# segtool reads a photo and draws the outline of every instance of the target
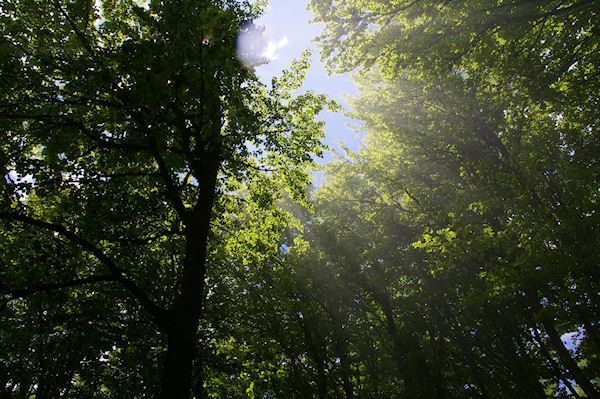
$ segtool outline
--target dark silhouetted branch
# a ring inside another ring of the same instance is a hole
[[[114,261],[99,248],[90,242],[76,234],[68,230],[62,225],[47,222],[14,212],[3,212],[0,212],[0,219],[15,221],[24,223],[31,226],[39,227],[43,229],[57,233],[72,243],[79,246],[89,253],[94,255],[110,272],[113,279],[129,291],[142,305],[147,312],[154,317],[158,325],[163,327],[165,322],[165,310],[161,308],[152,301],[135,282],[128,278],[124,270],[117,266]]]
[[[51,283],[42,284],[32,287],[9,290],[4,294],[8,296],[10,300],[24,297],[38,293],[51,291],[74,287],[101,282],[113,281],[117,281],[114,275],[111,274],[107,275],[99,275],[76,279],[68,281]]]

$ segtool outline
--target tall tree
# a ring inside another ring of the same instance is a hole
[[[362,95],[352,102],[352,115],[366,123],[367,145],[350,167],[347,162],[331,175],[335,197],[342,201],[352,198],[362,207],[358,216],[366,226],[384,209],[396,209],[397,226],[413,227],[414,236],[396,247],[396,261],[375,254],[392,295],[400,296],[386,319],[392,320],[404,303],[427,323],[406,325],[406,333],[421,336],[413,347],[426,348],[424,367],[431,367],[432,359],[453,359],[452,365],[461,362],[470,373],[430,378],[442,382],[442,394],[457,393],[456,387],[469,387],[484,396],[542,396],[556,386],[597,398],[597,369],[593,364],[599,349],[596,343],[598,317],[588,318],[597,311],[597,252],[598,122],[598,42],[594,34],[598,29],[598,3],[589,1],[380,2],[359,0],[340,3],[316,0],[310,2],[318,21],[327,24],[320,40],[333,71],[347,71],[362,67],[358,80]],[[384,232],[391,231],[394,219],[390,216],[374,227],[374,238],[356,254],[368,255],[377,246],[388,242]],[[569,352],[560,335],[580,330],[585,337],[576,354]],[[362,269],[372,260],[356,256]],[[343,182],[357,178],[350,188]],[[399,286],[392,279],[403,277]]]
[[[189,398],[194,380],[196,396],[203,396],[202,372],[193,377],[194,363],[200,360],[198,330],[205,306],[207,267],[214,264],[208,248],[219,240],[219,222],[234,218],[240,203],[247,202],[268,210],[283,186],[296,198],[301,198],[308,178],[304,169],[321,150],[322,123],[313,119],[326,103],[324,97],[307,93],[293,98],[290,93],[299,87],[308,64],[306,56],[267,89],[236,57],[236,39],[240,31],[249,30],[259,10],[245,2],[231,1],[54,1],[4,1],[0,7],[1,98],[0,115],[0,166],[4,176],[0,201],[2,282],[2,357],[8,368],[0,373],[3,389],[25,396],[53,397],[70,394],[81,398],[103,393],[126,397],[159,395],[164,398]]]

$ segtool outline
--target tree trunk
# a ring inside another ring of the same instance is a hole
[[[542,338],[540,338],[537,332],[537,324],[532,320],[530,323],[530,327],[535,341],[536,341],[541,352],[550,366],[553,372],[557,379],[563,383],[573,397],[581,397],[573,388],[568,378],[565,377],[561,368],[556,362],[548,350],[545,343]]]
[[[578,366],[565,346],[561,338],[554,325],[554,321],[550,317],[546,316],[541,318],[542,324],[547,334],[552,345],[556,351],[561,362],[571,376],[580,387],[584,391],[588,398],[600,398],[598,392],[591,382],[587,378]]]
[[[588,313],[587,309],[579,309],[577,313],[579,315],[580,319],[583,323],[585,330],[585,337],[590,339],[595,345],[598,351],[600,349],[600,336],[595,326],[591,322],[589,316],[588,318]]]
[[[328,307],[327,310],[335,327],[333,339],[336,356],[340,358],[340,363],[342,374],[342,386],[346,399],[354,399],[354,389],[352,385],[352,372],[350,368],[350,360],[348,357],[349,350],[348,349],[348,339],[346,333],[344,332],[342,320],[337,310],[334,310],[333,307]]]
[[[214,200],[217,175],[220,165],[220,142],[213,143],[212,153],[204,153],[200,159],[199,167],[195,169],[199,192],[197,201],[193,208],[187,209],[182,219],[185,226],[186,249],[183,264],[183,275],[180,294],[176,298],[173,308],[168,311],[167,324],[164,328],[168,338],[168,345],[166,357],[163,367],[163,377],[159,399],[188,399],[191,394],[193,369],[198,337],[199,322],[203,314],[204,291],[206,272],[206,261],[208,238]],[[196,381],[197,386],[202,386],[203,381]]]
[[[203,308],[204,290],[204,283],[206,272],[206,251],[210,216],[210,212],[199,220],[192,220],[188,225],[186,232],[186,256],[184,262],[182,293],[177,298],[174,306],[169,312],[168,323],[165,327],[168,338],[168,345],[166,358],[163,367],[163,379],[161,389],[160,398],[186,399],[190,397],[193,369],[193,363],[196,356],[197,333]]]
[[[484,375],[480,369],[480,366],[476,360],[472,352],[471,347],[465,340],[465,339],[460,331],[459,333],[455,335],[455,341],[459,349],[463,355],[467,363],[468,368],[473,378],[474,378],[475,384],[480,390],[482,399],[488,399],[489,395],[487,391],[486,379]]]
[[[420,398],[431,397],[430,393],[431,387],[427,386],[416,378],[416,374],[421,374],[425,377],[429,372],[428,367],[425,360],[418,355],[419,345],[416,339],[408,335],[406,340],[400,336],[396,323],[393,309],[389,293],[383,289],[378,289],[375,287],[371,287],[371,292],[375,300],[380,306],[384,314],[387,330],[391,338],[394,351],[394,359],[398,367],[399,374],[404,382],[405,393],[415,398]],[[416,354],[412,358],[408,358],[405,352],[405,347],[407,353],[411,351]]]
[[[558,332],[555,327],[554,319],[547,315],[542,315],[539,319],[548,336],[550,343],[557,353],[559,361],[563,367],[589,398],[600,398],[600,395],[594,386],[579,367],[565,346]],[[531,288],[525,292],[529,298],[534,311],[539,314],[543,311],[539,297],[538,292],[535,288]]]
[[[189,398],[191,389],[193,360],[196,354],[196,347],[198,323],[198,318],[194,318],[184,314],[178,314],[172,320],[172,324],[168,333],[168,346],[166,358],[163,367],[163,379],[159,398],[164,399],[176,398],[178,399]]]
[[[514,382],[516,390],[521,393],[524,397],[540,398],[541,399],[546,397],[544,389],[540,382],[537,374],[531,368],[532,362],[529,358],[529,354],[525,351],[519,350],[519,345],[518,338],[513,335],[514,328],[510,323],[503,325],[499,323],[495,323],[498,331],[497,335],[499,345],[504,357],[507,361],[506,367]]]
[[[328,378],[326,372],[326,351],[327,349],[323,341],[315,327],[316,324],[311,321],[308,312],[300,319],[304,334],[308,352],[310,357],[314,360],[317,371],[316,381],[317,385],[317,396],[319,399],[323,399],[327,398],[328,384]]]

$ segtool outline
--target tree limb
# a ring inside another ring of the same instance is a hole
[[[179,191],[175,182],[163,158],[160,153],[156,141],[151,141],[151,152],[159,167],[159,173],[166,186],[166,191],[167,197],[179,215],[182,220],[185,220],[187,216],[187,209],[178,193]]]
[[[27,296],[42,292],[57,290],[89,284],[106,281],[116,281],[115,275],[109,274],[107,275],[98,275],[75,279],[70,281],[58,282],[42,284],[32,287],[9,290],[4,294],[9,296],[8,300],[10,300]]]
[[[164,327],[165,321],[166,311],[153,302],[134,281],[127,277],[125,271],[114,263],[115,262],[99,248],[90,242],[76,234],[66,229],[64,226],[47,222],[18,213],[1,211],[0,214],[0,219],[16,221],[57,233],[71,242],[79,246],[89,253],[95,256],[102,264],[108,268],[114,281],[118,282],[125,288],[141,303],[144,308],[155,320],[159,326]]]

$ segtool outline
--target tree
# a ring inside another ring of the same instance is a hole
[[[33,393],[40,397],[105,395],[119,397],[152,396],[160,390],[160,397],[180,398],[203,395],[202,368],[198,328],[205,315],[207,267],[213,267],[222,227],[240,212],[240,204],[266,210],[275,225],[284,221],[272,205],[284,186],[298,200],[308,179],[305,168],[321,150],[322,123],[313,119],[327,103],[322,96],[307,93],[294,97],[289,94],[300,86],[307,63],[306,56],[268,88],[259,82],[251,69],[244,68],[236,58],[236,39],[240,30],[249,29],[259,10],[247,3],[234,1],[152,1],[145,3],[83,0],[70,2],[57,1],[6,1],[0,6],[1,56],[0,161],[4,177],[1,196],[2,247],[2,357],[8,368],[0,373],[4,389],[23,396]],[[251,249],[260,253],[260,244]]]
[[[561,389],[563,395],[597,396],[598,369],[592,365],[600,348],[596,346],[597,306],[597,208],[597,132],[598,42],[591,33],[597,31],[598,4],[589,1],[555,2],[508,1],[504,2],[402,2],[350,1],[339,4],[316,0],[310,2],[318,21],[327,24],[320,42],[334,72],[362,68],[357,80],[362,94],[352,102],[351,115],[365,122],[368,146],[350,161],[338,163],[323,197],[332,210],[340,205],[330,199],[356,202],[353,222],[337,225],[340,242],[352,234],[357,251],[333,267],[360,270],[355,280],[369,282],[369,269],[379,268],[381,277],[369,290],[384,312],[386,295],[393,298],[385,319],[403,322],[389,323],[388,334],[409,337],[397,352],[410,362],[431,370],[434,364],[464,365],[466,371],[428,376],[417,392],[409,385],[411,376],[399,362],[397,369],[405,394],[431,396],[478,395],[489,397],[543,396]],[[585,335],[575,354],[567,349],[560,336],[578,330]],[[320,217],[336,225],[340,209]],[[409,232],[400,239],[392,232]]]

